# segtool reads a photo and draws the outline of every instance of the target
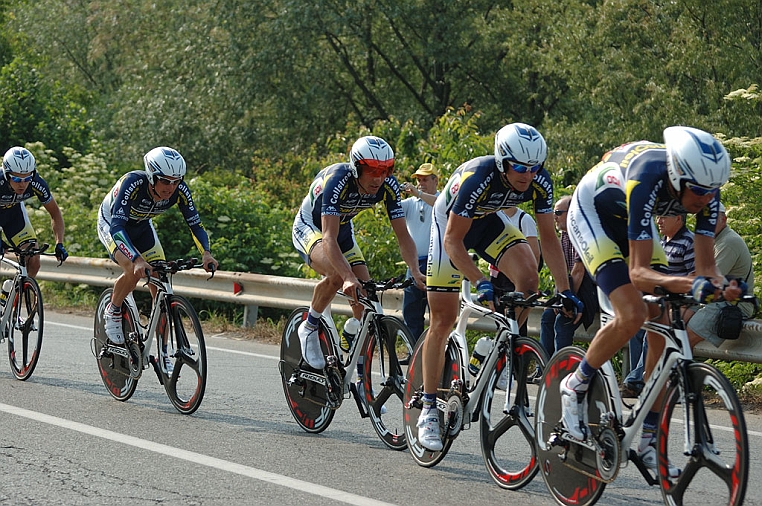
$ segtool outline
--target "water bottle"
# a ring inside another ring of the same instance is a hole
[[[360,328],[360,321],[353,317],[348,319],[345,323],[342,331],[341,340],[341,347],[343,352],[348,352],[354,339],[355,339]]]
[[[492,348],[492,341],[489,337],[483,336],[477,341],[470,359],[468,369],[471,375],[476,376],[479,372],[486,356]]]
[[[0,307],[4,307],[7,301],[9,293],[12,287],[12,279],[7,279],[2,283],[2,288],[0,292]]]

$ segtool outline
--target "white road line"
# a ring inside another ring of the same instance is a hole
[[[193,452],[188,451],[80,423],[9,405],[0,403],[0,411],[48,424],[135,447],[165,455],[197,464],[248,477],[265,482],[338,501],[349,504],[363,506],[385,506],[391,504],[316,484],[303,481],[228,461]]]

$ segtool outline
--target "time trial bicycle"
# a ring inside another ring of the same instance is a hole
[[[126,401],[133,395],[144,369],[152,366],[174,407],[183,414],[191,414],[197,410],[203,399],[207,378],[207,357],[203,332],[196,311],[187,299],[173,292],[171,276],[177,272],[203,266],[197,263],[196,258],[185,260],[149,262],[154,270],[147,278],[146,284],[155,287],[156,293],[147,323],[143,323],[132,293],[128,295],[122,308],[122,320],[125,344],[115,344],[108,340],[105,330],[103,316],[105,308],[111,299],[112,288],[106,288],[99,298],[94,323],[94,336],[91,342],[92,353],[96,358],[101,378],[109,393],[118,401]],[[168,345],[167,354],[172,360],[173,367],[171,373],[166,369],[161,358],[151,354],[151,347],[155,337],[158,350],[166,340]]]
[[[401,422],[406,369],[412,350],[412,337],[408,328],[399,318],[384,314],[379,295],[390,289],[403,289],[415,282],[411,278],[400,282],[393,279],[379,283],[372,281],[360,282],[365,293],[358,298],[364,309],[358,333],[352,341],[346,356],[341,353],[339,334],[328,307],[321,318],[318,333],[322,350],[326,358],[326,367],[321,370],[312,369],[303,359],[297,329],[307,317],[308,308],[302,307],[295,309],[286,322],[281,343],[279,368],[288,407],[299,426],[308,433],[320,433],[330,425],[336,411],[347,397],[353,397],[362,418],[369,417],[376,432],[385,445],[394,450],[403,450],[407,445]],[[358,362],[362,364],[360,381],[356,383],[352,381]],[[349,298],[345,293],[338,291],[338,295]]]
[[[39,360],[43,340],[44,318],[43,298],[37,281],[28,275],[27,264],[30,257],[43,254],[49,247],[48,244],[26,248],[8,247],[4,251],[15,254],[17,262],[3,255],[1,261],[15,270],[15,274],[11,281],[11,286],[0,308],[0,342],[8,339],[8,355],[12,373],[18,379],[23,381],[31,377]]]
[[[410,453],[415,461],[423,467],[432,467],[442,460],[461,431],[470,428],[471,424],[480,420],[480,436],[482,455],[491,478],[502,488],[516,490],[521,488],[531,481],[538,471],[535,453],[533,414],[534,406],[530,375],[543,375],[548,356],[537,340],[520,336],[516,313],[520,310],[536,307],[548,307],[549,301],[540,301],[538,293],[525,298],[521,292],[510,292],[499,298],[506,308],[504,315],[493,311],[476,301],[469,280],[463,279],[461,291],[461,308],[455,329],[448,338],[445,353],[446,357],[437,400],[443,446],[442,451],[432,451],[419,444],[417,423],[423,404],[422,348],[429,330],[425,331],[416,346],[409,370],[405,392],[404,423]],[[494,322],[496,334],[476,376],[472,378],[467,369],[470,355],[466,338],[466,329],[470,318],[476,316],[486,317]],[[506,385],[499,385],[499,381],[505,370]],[[557,303],[549,307],[561,308]]]
[[[575,369],[584,356],[584,350],[574,346],[563,348],[549,362],[538,394],[536,424],[536,441],[541,473],[549,491],[558,504],[586,506],[596,503],[606,487],[631,460],[650,486],[659,483],[664,503],[670,505],[703,504],[739,506],[744,502],[749,470],[748,437],[742,407],[732,385],[723,374],[710,364],[694,361],[681,311],[682,307],[697,304],[691,295],[667,294],[642,296],[647,303],[658,304],[669,316],[670,324],[658,323],[659,318],[645,322],[642,328],[664,337],[665,348],[631,411],[625,417],[614,368],[609,361],[597,372],[590,384],[586,398],[589,433],[584,441],[577,440],[568,434],[561,420],[560,382]],[[659,416],[657,435],[657,472],[654,477],[630,445],[640,433],[645,417],[666,387],[666,392]],[[613,310],[608,300],[599,293],[602,326],[613,317]],[[694,493],[688,488],[696,479],[709,484],[712,492],[708,497],[706,485]],[[681,471],[678,477],[670,477],[670,465]],[[747,301],[755,301],[754,297],[743,297]]]

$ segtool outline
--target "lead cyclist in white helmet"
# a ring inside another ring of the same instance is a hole
[[[715,264],[713,247],[715,226],[720,202],[720,187],[729,180],[730,158],[722,144],[709,133],[691,127],[675,126],[663,130],[664,143],[642,141],[625,144],[605,154],[600,162],[585,175],[576,188],[569,208],[567,222],[570,237],[588,271],[612,303],[615,317],[598,331],[577,370],[560,382],[563,422],[570,435],[583,441],[590,431],[581,416],[586,412],[585,394],[592,375],[635,335],[649,315],[649,309],[642,299],[642,293],[652,293],[660,286],[673,293],[692,293],[698,302],[705,302],[721,292],[724,279]],[[666,274],[667,261],[654,224],[654,216],[684,213],[696,214],[695,257],[696,276],[673,276]],[[647,467],[656,470],[655,434],[658,413],[653,411],[647,415],[637,453]],[[664,346],[663,338],[649,333],[646,378],[650,374]],[[744,289],[733,281],[722,293],[727,300],[735,300]],[[680,471],[670,466],[670,473],[674,478]]]
[[[0,224],[7,243],[15,247],[23,248],[37,243],[37,237],[26,210],[24,201],[36,196],[51,218],[52,229],[56,240],[55,255],[59,262],[65,261],[69,254],[63,244],[65,229],[64,220],[60,209],[46,181],[39,175],[35,159],[31,152],[25,148],[16,146],[9,149],[3,157],[2,179],[0,177]],[[40,268],[40,256],[36,255],[28,259],[27,269],[30,276],[35,278]],[[3,249],[0,245],[0,256]]]
[[[112,259],[124,270],[115,282],[110,303],[106,307],[104,316],[105,330],[109,339],[116,344],[122,344],[124,340],[121,316],[121,308],[124,300],[135,288],[147,270],[151,270],[150,261],[165,260],[164,252],[152,223],[152,218],[177,205],[187,224],[197,247],[202,254],[202,264],[207,272],[217,269],[218,263],[211,254],[208,235],[203,226],[190,191],[184,180],[186,173],[186,162],[177,150],[166,147],[156,147],[144,155],[144,170],[136,170],[123,175],[105,197],[99,209],[98,222],[98,236]],[[167,353],[167,342],[163,343],[161,364],[171,375],[173,365]]]

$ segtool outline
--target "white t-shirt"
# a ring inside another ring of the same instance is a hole
[[[410,197],[401,201],[402,208],[404,212],[408,231],[416,245],[417,253],[419,258],[424,257],[428,255],[432,217],[432,206],[426,203],[423,199],[416,197]]]

